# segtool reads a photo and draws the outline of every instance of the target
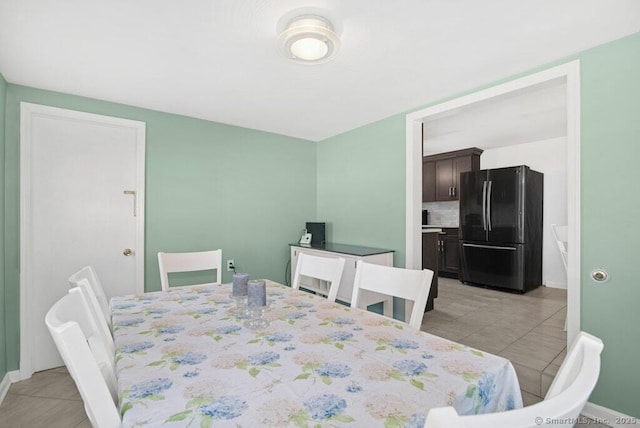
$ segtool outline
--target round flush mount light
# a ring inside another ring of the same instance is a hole
[[[291,20],[281,34],[280,39],[286,56],[297,62],[311,64],[325,62],[332,58],[337,52],[340,46],[340,41],[333,28],[332,24],[326,19],[320,16],[314,15],[302,15]]]

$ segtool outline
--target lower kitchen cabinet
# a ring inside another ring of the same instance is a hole
[[[434,300],[438,295],[438,275],[440,254],[439,251],[439,232],[422,231],[422,268],[432,270],[434,274],[431,285],[431,287],[425,310],[425,312],[434,309]]]
[[[439,259],[438,267],[440,276],[458,279],[459,275],[460,264],[459,245],[459,232],[458,228],[443,228],[441,233],[438,236],[438,245]]]

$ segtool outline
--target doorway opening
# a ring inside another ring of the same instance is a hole
[[[411,113],[406,118],[406,268],[420,269],[422,265],[421,254],[422,171],[423,143],[422,129],[423,124],[438,118],[456,115],[466,108],[478,106],[536,89],[557,87],[560,82],[566,99],[565,111],[566,115],[566,170],[568,245],[570,249],[580,248],[580,149],[580,102],[579,61],[572,62],[502,84]],[[580,259],[578,251],[569,251],[567,274],[567,343],[571,343],[579,331],[580,325]],[[456,149],[447,147],[447,151]]]

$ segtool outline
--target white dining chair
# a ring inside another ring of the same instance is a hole
[[[520,409],[480,415],[460,416],[453,407],[444,407],[431,409],[426,418],[424,428],[490,428],[499,427],[522,428],[536,428],[541,426],[564,427],[573,427],[593,390],[598,380],[600,368],[600,356],[603,349],[603,343],[600,339],[585,332],[580,332],[572,344],[566,356],[543,401]]]
[[[194,252],[170,253],[158,252],[158,259],[161,283],[163,291],[168,291],[170,287],[168,273],[192,272],[210,270],[216,270],[216,283],[221,283],[222,275],[222,249],[208,251]],[[191,285],[205,285],[203,284],[188,284]]]
[[[94,427],[109,428],[121,427],[121,422],[117,408],[118,399],[114,360],[114,354],[109,352],[104,346],[102,338],[82,292],[79,288],[74,288],[51,307],[45,318],[45,322],[68,370],[76,385],[83,400],[87,416]]]
[[[420,270],[415,270],[371,264],[358,260],[356,264],[356,270],[351,303],[351,307],[358,307],[363,290],[400,298],[413,302],[413,307],[408,324],[415,329],[420,329],[429,293],[434,272],[428,269]]]
[[[563,263],[565,270],[565,272],[568,276],[568,226],[559,226],[555,224],[552,224],[551,227],[553,235],[558,247]],[[564,331],[567,331],[567,320],[565,317]]]
[[[115,353],[115,347],[113,339],[113,335],[110,327],[107,323],[102,315],[102,311],[91,286],[88,280],[84,279],[80,279],[77,283],[77,287],[73,287],[69,289],[70,291],[76,288],[81,290],[90,310],[90,314],[92,315],[106,347],[108,352]]]
[[[327,296],[328,300],[334,302],[336,298],[344,269],[345,259],[341,257],[333,258],[315,256],[308,254],[300,253],[298,257],[294,278],[292,284],[293,289],[300,289],[303,277],[310,278],[313,280],[313,284],[303,283],[301,288]]]
[[[79,282],[83,280],[87,281],[98,305],[99,312],[106,322],[109,329],[112,327],[110,312],[108,301],[101,282],[93,266],[88,265],[71,275],[68,280],[71,288],[79,286]],[[90,304],[95,303],[90,301]]]
[[[551,227],[554,238],[556,242],[561,255],[564,266],[566,272],[568,269],[568,226],[560,226],[552,223]]]

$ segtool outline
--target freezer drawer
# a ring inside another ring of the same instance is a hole
[[[490,245],[460,241],[461,269],[460,280],[466,283],[504,288],[521,292],[525,292],[524,277],[524,263],[525,249],[523,244],[503,245]]]

